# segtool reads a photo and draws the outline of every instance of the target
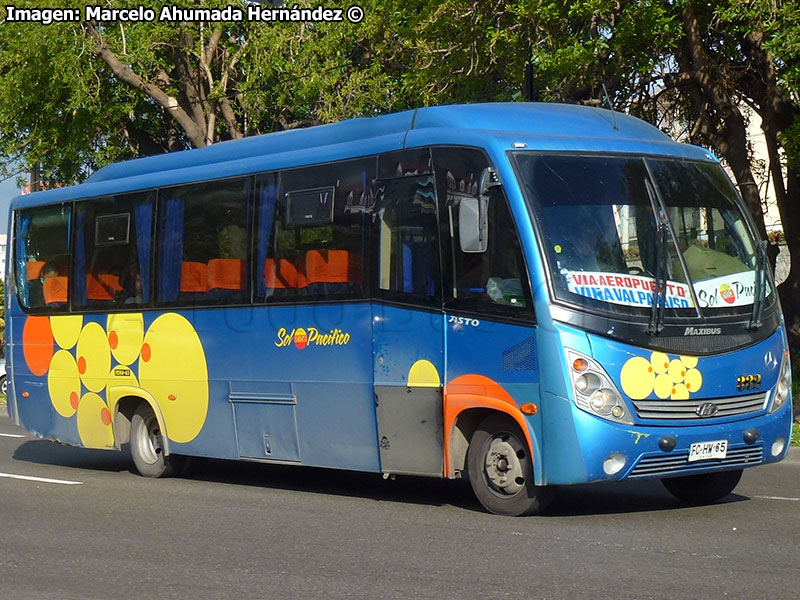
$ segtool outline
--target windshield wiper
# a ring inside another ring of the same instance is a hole
[[[762,319],[765,295],[766,293],[766,241],[758,241],[756,249],[756,257],[755,284],[753,307],[750,321],[747,328],[749,330],[756,330],[762,326]]]
[[[659,224],[657,232],[656,265],[653,286],[653,301],[651,307],[651,316],[646,333],[649,335],[657,335],[663,330],[664,314],[666,302],[667,284],[667,263],[669,259],[668,248],[668,240],[669,234],[668,225],[664,222]]]
[[[658,335],[663,329],[664,313],[666,302],[667,280],[669,253],[668,247],[669,229],[666,216],[661,209],[661,205],[657,201],[656,194],[649,180],[645,180],[645,187],[650,198],[651,204],[654,211],[654,215],[658,221],[656,235],[655,271],[653,285],[653,295],[650,320],[646,331],[647,335]]]

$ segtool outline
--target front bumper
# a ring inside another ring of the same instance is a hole
[[[568,435],[550,436],[543,451],[544,457],[543,483],[552,484],[567,484],[639,478],[658,478],[708,472],[736,469],[781,461],[787,454],[790,441],[792,421],[792,406],[791,399],[777,412],[733,420],[710,420],[699,423],[672,425],[622,425],[596,417],[580,409],[567,399],[552,397],[548,407],[560,414],[560,430],[566,433],[567,421],[571,421],[572,431]],[[689,463],[689,451],[693,443],[727,440],[727,453],[724,459],[704,460]]]

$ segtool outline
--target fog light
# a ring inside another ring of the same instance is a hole
[[[753,444],[758,440],[760,436],[760,432],[755,428],[750,428],[744,432],[743,437],[744,441],[749,444]]]
[[[610,476],[617,474],[625,465],[626,461],[625,456],[618,452],[614,452],[607,457],[603,464],[603,468],[605,473]]]
[[[677,439],[673,436],[667,435],[660,438],[658,445],[661,450],[667,452],[672,451],[677,445]]]
[[[786,440],[781,437],[776,439],[776,441],[772,444],[771,449],[771,453],[773,457],[776,457],[783,453],[786,445]]]

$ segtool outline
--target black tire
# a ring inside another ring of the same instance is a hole
[[[742,474],[742,469],[728,471],[716,472],[661,479],[662,483],[667,490],[678,499],[693,503],[703,503],[714,502],[723,498],[730,494],[738,484]]]
[[[3,396],[7,396],[7,390],[8,384],[7,377],[8,376],[4,375],[0,378],[0,392]]]
[[[552,497],[552,489],[534,485],[532,462],[526,440],[519,427],[512,419],[503,415],[491,415],[482,421],[473,435],[469,445],[467,457],[469,478],[474,493],[481,504],[491,513],[510,516],[529,515],[541,512],[548,506]]]
[[[165,456],[163,449],[163,438],[157,418],[150,407],[143,403],[136,410],[131,420],[130,441],[130,448],[132,457],[137,470],[142,476],[155,478],[162,477],[168,477],[174,474],[172,457]]]

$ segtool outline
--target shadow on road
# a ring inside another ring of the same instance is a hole
[[[698,505],[680,501],[667,492],[659,480],[635,480],[633,481],[605,482],[582,485],[559,487],[553,504],[547,514],[552,517],[637,513],[679,509]],[[746,501],[750,498],[733,493],[716,504],[725,504]]]
[[[32,463],[110,472],[122,472],[131,470],[130,459],[123,453],[115,451],[94,450],[70,446],[47,440],[34,440],[25,442],[18,447],[12,456],[14,460]]]
[[[396,479],[384,480],[380,474],[241,461],[195,458],[191,462],[187,472],[173,481],[193,481],[372,499],[376,500],[436,506],[452,506],[472,511],[484,511],[473,495],[467,481],[398,475]],[[636,513],[679,509],[691,506],[672,497],[657,480],[637,480],[558,487],[552,507],[541,517],[557,518],[592,515]],[[129,452],[93,450],[68,446],[45,440],[26,441],[16,449],[13,458],[19,461],[88,470],[135,474]],[[742,502],[750,498],[732,493],[720,503]]]

